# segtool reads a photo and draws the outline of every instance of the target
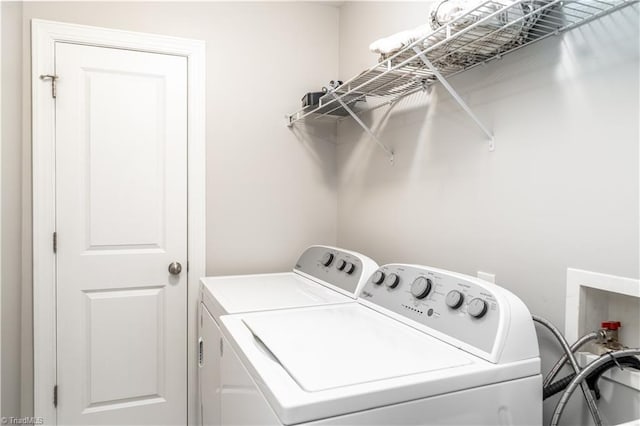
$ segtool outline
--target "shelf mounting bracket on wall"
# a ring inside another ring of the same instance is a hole
[[[494,151],[495,147],[493,135],[474,113],[462,98],[442,75],[439,71],[428,59],[421,49],[417,46],[412,49],[418,54],[418,56],[430,71],[436,76],[438,80],[458,103],[461,107],[471,118],[489,139],[489,150]]]
[[[365,131],[385,152],[389,158],[389,160],[392,164],[394,161],[394,154],[392,150],[377,137],[374,133],[357,115],[335,92],[331,92],[332,95],[338,102],[350,115]]]

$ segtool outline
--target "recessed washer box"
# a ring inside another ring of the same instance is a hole
[[[570,344],[586,333],[599,329],[602,321],[611,320],[619,321],[623,324],[619,331],[619,341],[627,347],[640,347],[640,280],[568,268],[567,273],[565,335]],[[612,369],[604,373],[599,383],[602,398],[597,404],[607,424],[622,426],[631,425],[640,425],[640,372],[628,368],[623,371]],[[580,418],[565,418],[566,424],[591,424],[590,416],[584,405],[582,411],[572,414]],[[578,362],[582,367],[597,359],[597,355],[585,351],[576,353]]]

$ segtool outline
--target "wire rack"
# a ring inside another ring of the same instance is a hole
[[[321,99],[318,106],[304,108],[287,116],[288,124],[293,125],[296,121],[326,117],[341,118],[352,107],[360,113],[393,102],[421,90],[438,81],[447,84],[444,79],[514,51],[550,36],[558,34],[632,4],[640,0],[520,0],[513,2],[506,0],[488,0],[454,20],[387,57],[382,56],[378,64],[354,77]],[[359,103],[366,101],[368,97],[381,99],[373,106],[358,110]]]

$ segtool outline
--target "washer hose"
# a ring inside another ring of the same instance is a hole
[[[638,358],[631,356],[625,356],[618,359],[619,360],[610,359],[587,376],[585,380],[590,390],[592,390],[595,394],[596,399],[600,400],[600,392],[598,382],[603,373],[612,368],[619,367],[617,368],[629,367],[640,371],[640,361]],[[576,375],[577,374],[573,373],[547,386],[543,390],[543,400],[548,398],[553,395],[562,391],[566,388]]]
[[[568,375],[551,384],[544,387],[543,390],[543,401],[550,397],[564,390],[577,374],[573,373]]]
[[[549,386],[567,361],[568,359],[567,355],[563,354],[562,356],[556,363],[549,372],[545,378],[543,382],[543,387],[545,388]],[[570,347],[572,353],[574,353],[581,347],[585,344],[602,336],[602,331],[594,331],[589,333],[588,333],[581,337],[574,343]]]
[[[580,372],[580,368],[568,343],[558,329],[549,321],[541,317],[532,314],[532,319],[547,328],[557,339],[564,351],[576,375]],[[593,396],[590,391],[586,383],[581,382],[580,381],[580,386],[590,412],[594,421],[595,426],[602,426],[602,421]]]
[[[568,401],[578,385],[582,386],[586,378],[603,365],[610,362],[619,363],[618,358],[630,356],[636,356],[640,355],[640,349],[627,349],[618,351],[606,353],[588,365],[573,378],[565,390],[562,396],[558,402],[554,411],[550,424],[552,426],[557,426],[561,416]]]

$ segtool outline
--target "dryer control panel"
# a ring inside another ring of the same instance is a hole
[[[396,264],[389,264],[381,267],[370,277],[360,295],[361,301],[371,307],[392,315],[444,341],[495,362],[499,359],[507,339],[514,337],[508,335],[514,312],[519,318],[525,329],[522,336],[533,337],[533,346],[528,350],[533,356],[537,356],[537,342],[530,314],[522,302],[513,294],[494,284],[461,274],[424,266]]]
[[[368,279],[378,266],[373,260],[359,253],[328,246],[311,246],[302,253],[295,266],[294,272],[301,273],[321,281],[323,284],[327,284],[354,298],[358,296]]]

